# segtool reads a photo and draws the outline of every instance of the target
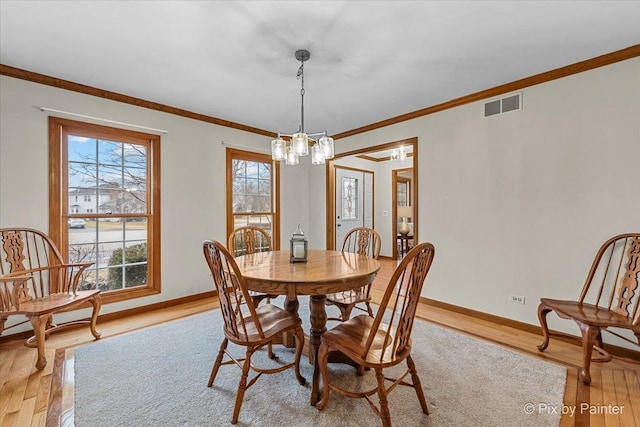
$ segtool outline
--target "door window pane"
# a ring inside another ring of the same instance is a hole
[[[353,178],[343,177],[342,180],[342,216],[343,220],[358,219],[358,192],[357,179]]]

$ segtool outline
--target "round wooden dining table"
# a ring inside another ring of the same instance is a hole
[[[355,289],[372,283],[380,267],[379,262],[373,258],[353,253],[336,251],[316,250],[309,250],[306,263],[290,263],[290,250],[261,252],[234,258],[249,289],[253,291],[287,296],[286,310],[297,314],[299,305],[297,295],[309,295],[310,322],[311,326],[309,337],[310,359],[314,365],[310,404],[315,405],[320,398],[319,383],[320,375],[316,356],[321,342],[321,336],[326,330],[327,316],[325,306],[327,294]]]

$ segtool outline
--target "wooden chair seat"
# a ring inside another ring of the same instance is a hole
[[[600,327],[617,327],[621,328],[634,329],[630,318],[610,310],[608,308],[586,303],[580,303],[576,301],[564,300],[557,300],[545,298],[541,298],[541,304],[555,312],[560,317],[567,319],[573,319],[584,324]],[[640,326],[636,329],[640,330]]]
[[[593,350],[604,356],[593,361],[604,362],[611,360],[611,355],[605,350],[602,332],[606,331],[632,344],[640,346],[640,233],[627,233],[613,237],[604,243],[597,253],[579,297],[574,301],[541,298],[538,308],[538,316],[543,336],[543,343],[538,346],[538,350],[543,351],[548,347],[550,336],[563,334],[548,330],[547,315],[553,310],[560,318],[573,320],[579,326],[582,338],[583,362],[579,374],[580,381],[587,385],[591,383],[590,368]],[[609,328],[629,329],[636,337],[637,343],[617,332],[613,332]]]
[[[41,298],[24,302],[21,303],[19,309],[13,312],[13,314],[22,314],[28,316],[42,315],[56,312],[67,309],[87,301],[93,298],[100,293],[100,290],[89,290],[87,291],[79,291],[75,294],[65,293],[60,293],[54,294]]]
[[[398,354],[391,351],[386,351],[393,343],[393,338],[396,332],[394,326],[381,323],[376,331],[374,328],[374,318],[367,315],[358,315],[340,324],[323,334],[322,338],[331,348],[341,352],[351,359],[357,359],[362,360],[365,367],[371,367],[378,366],[385,367],[397,364],[399,360],[406,358],[404,351]],[[362,345],[373,332],[374,338],[366,354],[361,354]],[[410,352],[411,346],[410,341],[405,350]]]
[[[243,318],[243,321],[246,327],[246,334],[244,329],[239,331],[239,338],[241,342],[249,342],[258,345],[263,342],[272,341],[274,337],[286,330],[293,330],[301,325],[301,319],[295,316],[279,307],[269,304],[256,307],[256,313],[262,330],[261,334],[251,316]]]

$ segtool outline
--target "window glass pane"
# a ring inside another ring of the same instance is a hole
[[[117,189],[101,189],[99,192],[99,199],[98,212],[105,214],[134,213],[146,213],[146,195],[144,191],[130,190],[132,191]]]
[[[344,177],[342,179],[342,219],[348,220],[351,219],[357,219],[358,215],[358,206],[357,199],[358,201],[357,186],[357,179]]]
[[[147,153],[146,147],[141,145],[133,144],[123,144],[123,161],[124,167],[136,167],[146,169],[147,161],[146,159]]]
[[[97,184],[97,169],[95,164],[80,163],[74,162],[70,162],[68,172],[68,184],[69,190],[80,188],[96,188]]]
[[[271,165],[267,163],[260,163],[259,166],[259,178],[263,180],[270,180],[271,176]]]
[[[82,244],[72,243],[70,242],[69,246],[68,257],[70,263],[80,263],[91,262],[95,263],[97,259],[97,251],[95,243]],[[74,229],[69,235],[70,240],[79,241],[84,239],[78,239],[80,233]]]
[[[69,135],[68,140],[68,162],[84,162],[92,164],[96,164],[96,139],[73,135]]]
[[[259,182],[258,194],[265,196],[270,196],[271,192],[271,184],[270,180],[266,180],[262,179]]]
[[[129,245],[139,243],[146,242],[147,238],[147,234],[148,220],[145,218],[126,218],[124,222],[124,228],[125,244]]]
[[[107,281],[108,272],[107,269],[98,269],[93,268],[85,270],[80,281],[79,288],[83,290],[94,289],[99,289],[104,292],[108,290]]]
[[[123,163],[123,146],[124,144],[112,141],[98,140],[98,163],[104,165],[121,166]]]
[[[258,194],[258,179],[254,178],[249,178],[249,176],[246,180],[246,194],[249,195],[254,195]]]
[[[233,200],[233,212],[247,212],[246,206],[245,199],[244,195],[234,195]]]
[[[251,161],[247,161],[246,164],[246,176],[252,178],[257,178],[259,175],[259,163]]]
[[[400,206],[408,206],[407,199],[407,184],[403,182],[404,183],[397,183],[397,205]]]
[[[273,215],[234,215],[234,229],[240,227],[249,225],[254,226],[260,227],[269,232],[271,237],[272,223]]]
[[[146,181],[147,181],[145,168],[131,167],[125,167],[122,171],[122,178],[123,186],[126,190],[131,191],[135,191],[144,190],[146,187]]]

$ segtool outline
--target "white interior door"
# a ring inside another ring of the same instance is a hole
[[[335,235],[336,249],[340,250],[345,235],[353,228],[363,226],[372,227],[373,223],[373,173],[340,168],[336,168],[336,192],[335,196],[336,216],[336,226]]]

